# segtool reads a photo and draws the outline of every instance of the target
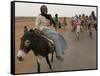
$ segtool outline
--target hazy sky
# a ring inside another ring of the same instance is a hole
[[[95,15],[96,13],[96,7],[91,7],[77,6],[73,6],[69,5],[71,6],[67,5],[58,5],[48,4],[44,4],[46,5],[48,9],[48,13],[50,13],[53,17],[57,12],[58,16],[63,17],[63,16],[68,17],[76,16],[74,15],[76,14],[80,15],[78,14],[83,14],[83,13],[87,15],[90,15],[91,13],[91,11],[95,11]],[[41,5],[45,5],[43,4],[29,3],[22,3],[16,2],[15,5],[15,16],[38,16],[40,13],[40,9]]]

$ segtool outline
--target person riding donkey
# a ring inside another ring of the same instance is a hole
[[[53,40],[56,54],[56,58],[59,60],[63,61],[64,60],[62,56],[62,53],[63,55],[65,48],[66,50],[67,44],[67,43],[63,36],[55,30],[55,28],[48,27],[50,26],[51,18],[49,14],[49,17],[47,13],[48,11],[47,6],[46,5],[42,5],[40,9],[41,13],[41,14],[36,18],[35,27],[33,28],[38,29],[47,35],[45,37],[50,40],[51,40],[51,43]]]

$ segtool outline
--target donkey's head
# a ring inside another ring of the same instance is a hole
[[[19,61],[23,61],[23,60],[25,56],[32,48],[32,39],[34,34],[33,33],[34,31],[32,29],[28,31],[28,28],[27,31],[25,27],[24,29],[24,33],[22,37],[21,38],[20,48],[17,54],[17,58]]]

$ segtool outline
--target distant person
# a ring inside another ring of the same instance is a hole
[[[76,35],[78,41],[79,39],[81,26],[81,19],[79,17],[77,20],[76,26],[77,24],[76,31]]]
[[[77,14],[74,16],[74,20],[77,20],[78,19],[78,15]]]
[[[82,14],[81,22],[82,28],[85,28],[85,14]]]
[[[96,12],[92,11],[90,16],[89,17],[91,25],[94,25],[92,26],[96,29],[94,30],[97,30],[97,19],[95,15],[95,13]]]
[[[86,16],[86,21],[85,19],[86,25],[86,29],[88,29],[89,22],[89,18],[90,17]]]
[[[56,24],[55,28],[56,30],[60,27],[59,26],[58,14],[55,14],[55,16],[54,20]]]
[[[64,30],[67,30],[67,20],[65,16],[63,22],[64,28]]]
[[[92,32],[94,27],[97,32],[97,22],[96,21],[97,19],[95,15],[94,11],[92,11],[89,17],[89,24],[88,25],[89,35],[92,40],[93,36],[93,33]]]
[[[76,14],[72,19],[71,23],[72,21],[72,32],[75,32],[76,31],[77,23],[76,25],[78,17]]]
[[[83,32],[82,20],[82,18],[81,14],[79,14],[79,18],[81,21],[80,27],[80,31]]]
[[[74,17],[72,17],[71,24],[72,29],[71,32],[75,31],[74,30]]]

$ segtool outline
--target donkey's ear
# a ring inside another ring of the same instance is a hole
[[[27,26],[24,26],[24,33],[28,31],[28,30]]]
[[[19,38],[22,39],[22,35],[20,35]]]

